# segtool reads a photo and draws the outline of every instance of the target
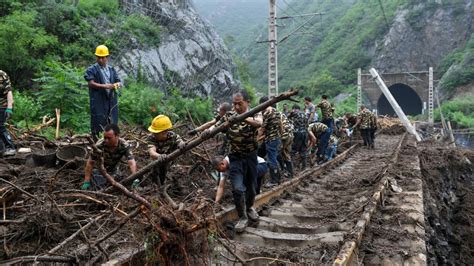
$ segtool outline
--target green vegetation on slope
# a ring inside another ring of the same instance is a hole
[[[455,50],[445,57],[440,65],[439,72],[444,73],[443,77],[440,82],[440,88],[445,92],[449,94],[453,92],[457,87],[468,84],[474,80],[474,35],[471,35],[469,42],[463,48]]]
[[[136,14],[128,15],[121,12],[117,0],[83,0],[79,1],[65,0],[6,0],[0,2],[0,68],[8,73],[15,89],[14,123],[21,127],[29,127],[40,122],[40,117],[45,115],[54,116],[54,108],[61,108],[61,126],[73,132],[89,132],[89,109],[88,90],[83,75],[86,67],[95,62],[94,50],[97,45],[104,44],[110,48],[112,58],[122,51],[159,44],[161,27],[148,17]],[[174,118],[186,118],[188,107],[194,119],[207,120],[212,116],[211,99],[185,99],[174,90],[170,95],[166,95],[142,81],[129,80],[126,84],[120,99],[120,117],[123,122],[142,125],[148,124],[155,114],[165,113]]]
[[[474,96],[469,96],[467,97],[463,97],[455,98],[442,104],[441,109],[446,119],[453,122],[453,128],[474,128]],[[435,118],[438,122],[440,120],[440,116],[439,109],[435,109]]]
[[[265,28],[264,24],[267,20],[268,16],[268,0],[196,0],[194,3],[197,10],[200,14],[212,23],[223,39],[232,39],[232,42],[225,42],[230,49],[234,49],[241,53],[248,43],[253,43],[261,30]]]
[[[346,0],[334,1],[306,1],[295,1],[287,12],[294,10],[300,13],[325,12],[326,14],[321,17],[317,16],[313,20],[312,27],[303,31],[308,34],[295,35],[279,45],[279,62],[280,88],[303,85],[316,88],[322,76],[329,76],[333,79],[337,80],[343,85],[353,84],[356,78],[356,69],[360,67],[366,67],[372,59],[368,47],[373,47],[375,42],[389,30],[385,23],[385,18],[390,23],[393,19],[396,9],[405,3],[405,0],[383,1],[385,16],[379,5],[372,1],[350,1]],[[266,46],[254,47],[247,59],[250,63],[250,67],[254,75],[254,82],[261,88],[265,87],[266,79]],[[289,26],[288,29],[280,29],[279,36],[284,36],[294,28]],[[342,88],[335,88],[325,93],[336,94],[340,92]],[[296,24],[303,23],[304,19],[298,19]],[[290,21],[284,24],[292,25]]]

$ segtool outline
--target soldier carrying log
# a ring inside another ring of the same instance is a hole
[[[262,120],[258,117],[248,117],[242,122],[236,123],[229,126],[226,132],[230,144],[229,165],[229,179],[232,185],[233,198],[239,218],[239,220],[235,226],[236,232],[243,232],[247,226],[249,217],[252,220],[259,220],[258,214],[253,207],[256,193],[257,173],[257,130],[262,124]],[[247,92],[243,90],[233,94],[233,111],[227,112],[225,116],[214,125],[217,127],[229,120],[235,113],[242,114],[249,111],[250,98]],[[210,133],[210,128],[201,134],[205,136]]]

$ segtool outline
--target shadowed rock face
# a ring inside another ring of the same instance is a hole
[[[116,61],[115,65],[122,76],[130,75],[136,77],[139,73],[158,88],[164,90],[174,87],[178,89],[185,95],[210,96],[219,100],[227,100],[239,87],[237,72],[230,53],[221,39],[210,25],[198,15],[188,0],[144,0],[140,1],[134,0],[120,0],[120,6],[126,13],[140,13],[152,17],[162,28],[160,42],[157,46],[131,50],[125,53]]]
[[[472,0],[468,0],[454,4],[433,8],[427,3],[423,3],[419,4],[410,10],[404,9],[400,9],[397,13],[388,33],[381,42],[377,43],[373,53],[374,58],[372,63],[379,71],[386,72],[390,72],[428,70],[429,67],[437,67],[442,58],[455,49],[465,44],[470,37],[473,30],[473,26],[474,16],[472,12]]]

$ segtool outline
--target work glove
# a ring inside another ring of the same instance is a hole
[[[12,109],[11,108],[7,108],[5,111],[5,118],[6,120],[10,119],[13,113]]]
[[[197,131],[194,129],[187,132],[189,133],[186,133],[190,136],[194,136],[197,135]]]
[[[186,143],[184,142],[178,142],[177,146],[179,150],[180,149],[181,149],[185,147],[186,145]]]
[[[89,181],[86,181],[82,184],[81,189],[84,190],[88,190],[90,188],[91,184]]]
[[[119,89],[121,84],[118,82],[113,84],[114,86],[115,91],[118,96],[121,96],[121,93]]]

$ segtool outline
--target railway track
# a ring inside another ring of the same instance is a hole
[[[260,221],[252,224],[241,234],[230,235],[228,240],[220,240],[225,247],[217,247],[212,262],[226,264],[235,262],[249,264],[265,264],[272,261],[283,263],[323,264],[346,265],[353,261],[359,244],[363,240],[363,235],[386,191],[388,184],[387,172],[396,164],[406,135],[382,135],[377,137],[375,150],[353,146],[340,155],[334,160],[314,169],[302,173],[297,177],[257,197],[256,206],[260,213]],[[222,222],[234,220],[237,216],[232,208],[217,215]]]

